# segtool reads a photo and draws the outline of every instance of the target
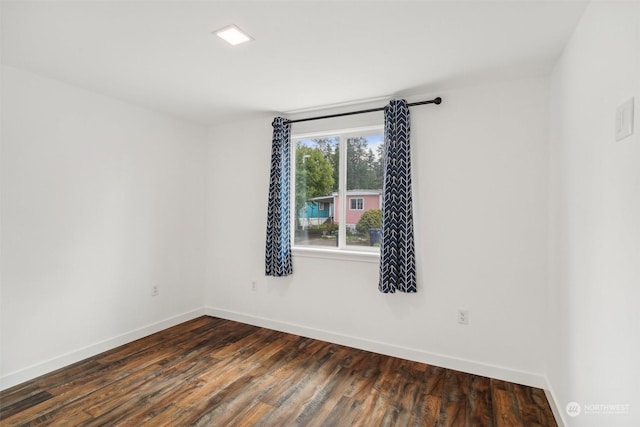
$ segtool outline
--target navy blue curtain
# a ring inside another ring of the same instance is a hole
[[[286,276],[292,274],[292,268],[290,234],[290,122],[284,118],[276,117],[273,122],[273,131],[271,165],[267,218],[266,241],[265,272],[266,276]]]
[[[416,265],[414,247],[411,183],[410,138],[410,115],[406,100],[393,100],[385,107],[384,166],[383,197],[382,214],[382,233],[379,290],[383,293],[393,293],[397,291],[411,293],[417,292],[416,279]]]

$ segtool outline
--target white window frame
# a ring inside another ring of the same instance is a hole
[[[322,211],[325,210],[325,203],[323,202],[318,202],[318,211]]]
[[[356,211],[360,211],[364,210],[364,198],[362,197],[349,197],[349,210]],[[352,207],[352,203],[351,202],[355,201],[356,203],[356,207],[354,208]],[[359,204],[363,207],[359,208],[358,209],[358,204],[357,202],[358,200],[362,202]]]
[[[290,234],[292,251],[292,255],[303,257],[345,260],[349,261],[379,263],[380,254],[379,247],[351,246],[346,246],[346,223],[347,205],[346,184],[347,155],[346,142],[349,137],[365,136],[384,133],[384,125],[380,125],[342,129],[334,129],[329,131],[313,132],[296,134],[292,132],[290,148],[292,160],[290,170],[290,194],[295,196],[295,183],[296,171],[295,152],[298,140],[305,139],[339,136],[339,175],[340,179],[338,187],[339,216],[342,220],[343,225],[339,227],[339,239],[337,248],[330,248],[310,246],[295,246],[295,209],[294,196],[290,197],[290,224],[291,230]]]

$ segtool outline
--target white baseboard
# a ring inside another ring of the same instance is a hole
[[[545,395],[549,403],[558,427],[564,427],[568,425],[568,424],[564,417],[564,408],[559,403],[554,392],[552,387],[547,378],[545,377],[545,385],[544,389]]]
[[[0,377],[0,390],[4,390],[47,373],[51,372],[114,348],[203,315],[213,316],[330,342],[355,348],[469,373],[503,380],[544,389],[559,425],[564,422],[552,393],[548,390],[549,385],[544,376],[537,374],[425,351],[361,338],[333,332],[246,314],[212,307],[207,307],[181,314],[97,343],[73,351],[9,374]]]
[[[205,311],[207,315],[235,321],[330,342],[351,347],[432,365],[498,379],[539,388],[545,388],[547,384],[542,375],[454,357],[411,348],[403,347],[333,332],[241,313],[212,307],[206,307]]]
[[[40,363],[0,377],[0,390],[4,390],[27,381],[101,353],[119,346],[136,340],[206,314],[205,308],[201,308],[166,319],[134,330],[100,342],[75,350]]]

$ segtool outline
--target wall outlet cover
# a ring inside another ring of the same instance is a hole
[[[458,309],[458,323],[464,325],[468,325],[469,321],[468,315],[469,316],[468,310],[464,309]]]

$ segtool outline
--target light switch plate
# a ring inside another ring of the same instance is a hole
[[[630,98],[630,99],[618,107],[616,111],[615,129],[616,141],[620,141],[625,138],[633,134],[634,108],[634,98]]]

